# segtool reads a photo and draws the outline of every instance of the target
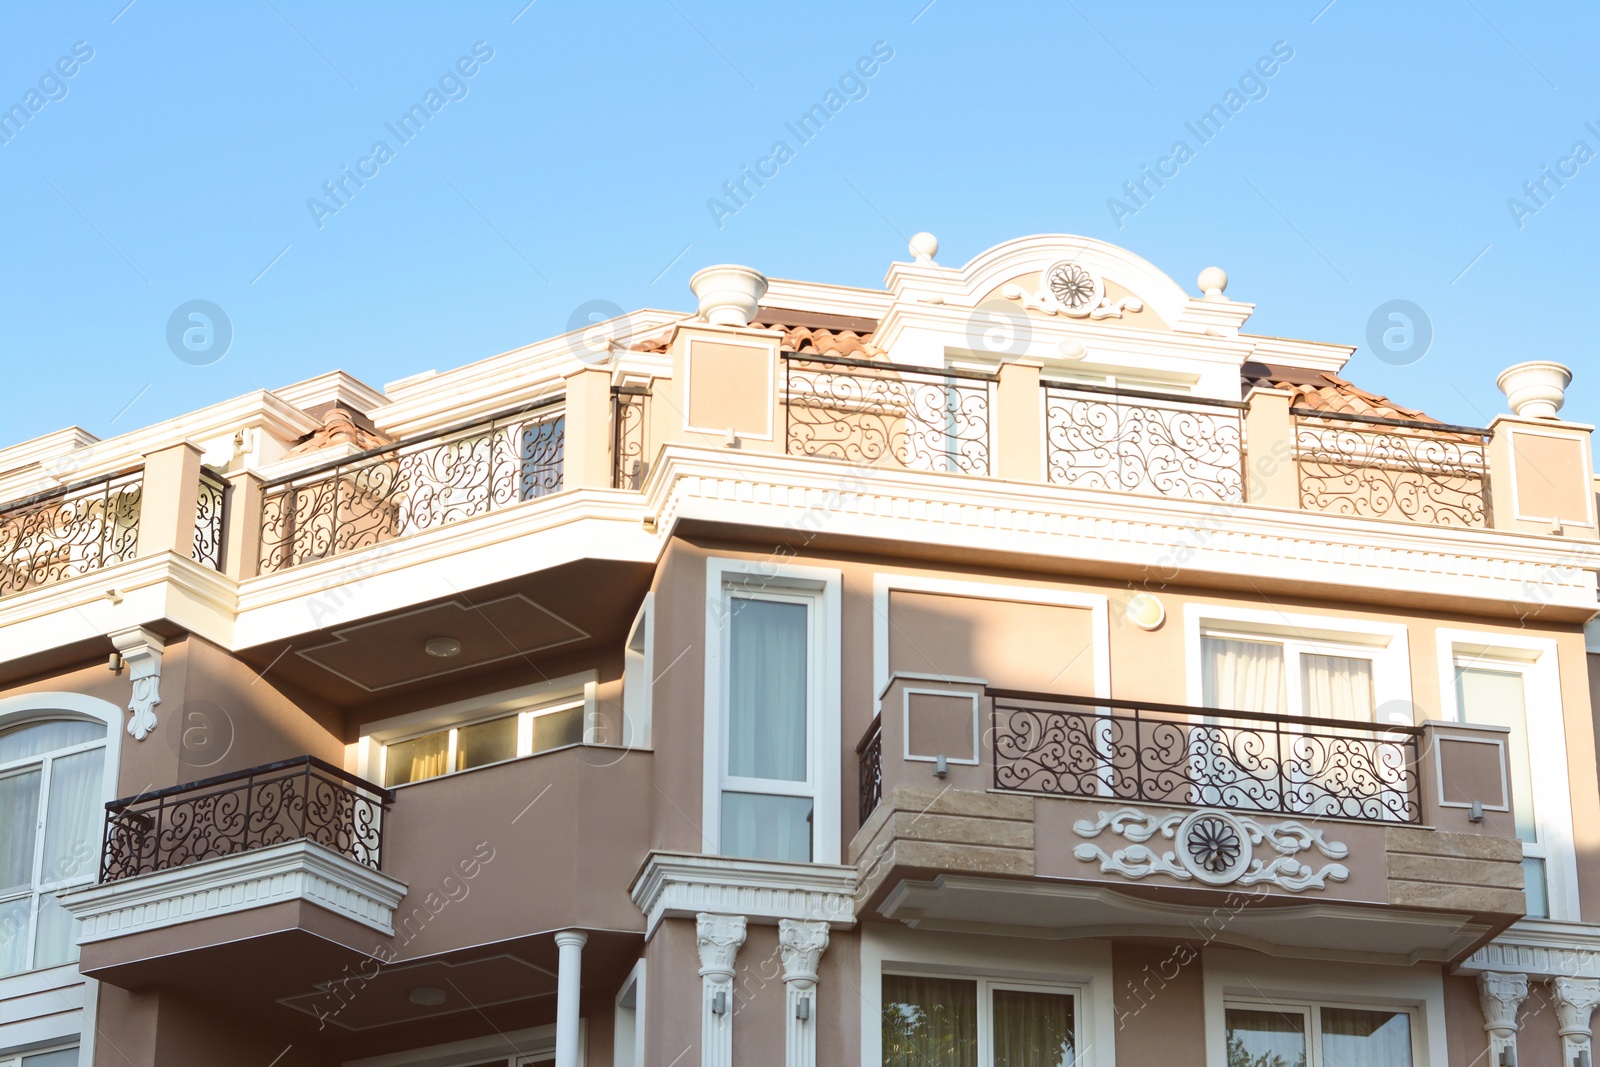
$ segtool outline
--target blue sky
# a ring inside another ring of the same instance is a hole
[[[0,108],[38,106],[0,150],[0,446],[75,424],[106,437],[250,390],[280,386],[339,366],[376,386],[430,368],[449,368],[560,332],[586,303],[689,308],[688,275],[711,262],[745,262],[770,275],[876,286],[915,230],[934,231],[952,265],[1012,236],[1072,232],[1125,244],[1193,291],[1196,272],[1214,262],[1230,273],[1229,296],[1259,305],[1249,330],[1362,345],[1347,372],[1362,384],[1451,421],[1481,425],[1505,407],[1493,378],[1514,361],[1555,357],[1577,373],[1564,415],[1589,422],[1600,416],[1594,303],[1600,291],[1600,159],[1578,162],[1576,142],[1600,153],[1600,5],[1348,0],[1246,4],[977,4],[964,0],[778,6],[663,0],[605,7],[562,0],[366,6],[266,0],[198,4],[116,0],[77,4],[10,4],[0,16]],[[222,307],[234,333],[226,356],[208,364],[178,359],[166,340],[172,312],[193,299]],[[1380,361],[1365,340],[1374,309],[1399,298],[1423,308],[1434,336],[1421,360]],[[892,51],[819,134],[803,145],[785,130],[880,43]],[[1206,144],[1188,129],[1281,43],[1293,56],[1239,92],[1244,104]],[[707,203],[784,139],[794,155],[734,214]],[[1193,154],[1140,205],[1122,191],[1182,140]],[[307,206],[349,167],[373,174],[334,213]],[[404,144],[385,127],[437,89],[439,111]],[[1537,202],[1523,185],[1545,181]]]

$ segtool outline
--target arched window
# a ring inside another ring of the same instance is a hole
[[[16,706],[19,700],[0,701],[0,977],[75,962],[78,956],[73,919],[55,899],[59,891],[95,880],[105,803],[116,764],[108,759],[108,739],[117,720],[104,717],[99,704],[117,714],[112,705],[78,696],[58,703],[82,706],[56,708],[35,697],[32,707],[6,715],[7,705]]]

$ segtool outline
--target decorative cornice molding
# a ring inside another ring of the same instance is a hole
[[[392,915],[407,889],[406,884],[307,841],[297,841],[260,850],[206,860],[191,865],[66,892],[59,897],[63,906],[82,922],[80,943],[89,943],[296,900],[307,901],[387,935],[393,935]]]
[[[632,897],[647,919],[646,937],[651,937],[663,918],[692,916],[705,912],[743,915],[756,922],[780,922],[784,920],[819,921],[838,928],[854,925],[855,868],[851,867],[726,858],[717,856],[657,851],[649,854],[631,889]]]
[[[1455,967],[1455,973],[1472,975],[1489,971],[1519,972],[1538,978],[1571,978],[1600,979],[1600,931],[1593,925],[1523,920],[1481,947]]]
[[[1335,516],[1247,504],[1232,505],[958,476],[904,472],[787,455],[742,454],[734,467],[720,451],[668,444],[646,486],[646,505],[661,535],[687,519],[788,528],[825,512],[825,532],[833,536],[915,541],[1039,557],[1057,557],[1067,542],[1078,560],[1141,567],[1171,581],[1183,570],[1262,578],[1264,564],[1281,563],[1287,580],[1513,604],[1531,603],[1549,613],[1563,608],[1592,613],[1597,601],[1595,571],[1578,566],[1573,545],[1506,531],[1465,530]]]

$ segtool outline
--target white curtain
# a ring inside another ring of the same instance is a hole
[[[976,1067],[978,1059],[977,1016],[977,984],[970,980],[884,975],[882,981],[882,1067]]]
[[[1312,717],[1372,722],[1374,715],[1374,699],[1372,661],[1366,658],[1305,654],[1300,657],[1304,715]]]
[[[35,839],[41,771],[31,770],[25,773],[0,778],[0,897],[32,884]]]
[[[99,842],[104,760],[104,748],[96,748],[53,760],[51,768],[51,782],[44,851],[44,866],[39,875],[42,885],[94,876]]]
[[[737,777],[803,781],[807,778],[807,605],[736,597],[731,599],[728,722],[728,775]]]
[[[1286,710],[1287,700],[1283,645],[1274,643],[1251,641],[1233,638],[1202,637],[1203,702],[1208,707],[1281,715]]]
[[[1001,989],[993,992],[994,1067],[1071,1067],[1075,1064],[1074,1007],[1072,996],[1061,994]]]
[[[1531,756],[1527,732],[1526,701],[1523,675],[1517,671],[1462,667],[1457,669],[1456,684],[1459,713],[1463,722],[1508,727],[1507,756],[1517,836],[1522,842],[1537,843],[1539,838],[1535,797],[1532,783]],[[1544,859],[1529,857],[1524,860],[1525,887],[1529,917],[1548,916],[1547,882]]]
[[[1322,1067],[1409,1067],[1412,1061],[1409,1017],[1406,1013],[1323,1008],[1321,1012],[1321,1031]]]
[[[1297,1013],[1291,1014],[1268,1010],[1228,1009],[1226,1013],[1226,1034],[1228,1067],[1306,1067],[1306,1050],[1305,1017]]]

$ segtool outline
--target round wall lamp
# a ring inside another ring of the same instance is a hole
[[[435,987],[422,986],[413,988],[409,991],[408,998],[412,1004],[431,1007],[442,1005],[446,1000],[446,995],[444,991]]]
[[[424,645],[424,650],[428,655],[438,658],[451,658],[459,655],[461,651],[461,644],[459,640],[449,637],[440,636],[427,639]]]
[[[1161,627],[1165,619],[1165,609],[1160,600],[1154,595],[1144,592],[1139,592],[1130,597],[1125,606],[1125,617],[1134,625],[1149,632]]]

